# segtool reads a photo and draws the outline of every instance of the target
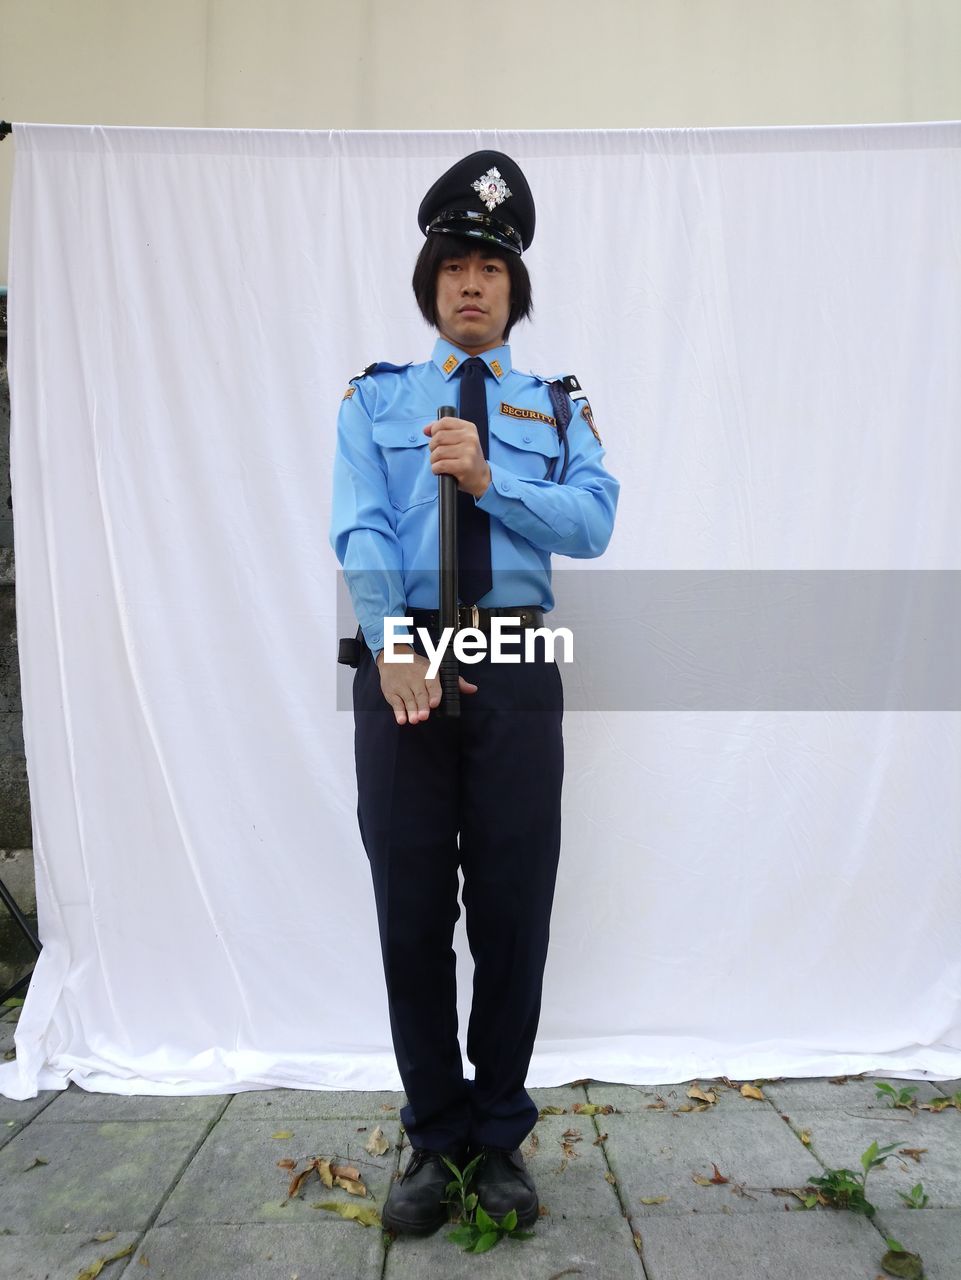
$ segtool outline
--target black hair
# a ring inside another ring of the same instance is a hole
[[[463,237],[447,233],[435,232],[428,234],[415,264],[412,280],[412,286],[420,311],[429,325],[437,328],[436,301],[436,280],[441,263],[447,258],[474,254],[501,259],[506,264],[509,276],[511,304],[503,336],[506,341],[512,328],[518,320],[529,318],[533,311],[532,291],[529,273],[519,254],[503,248],[494,242],[478,238]]]

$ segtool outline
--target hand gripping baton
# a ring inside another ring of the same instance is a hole
[[[457,536],[457,479],[451,474],[438,474],[439,566],[439,627],[441,635],[448,626],[456,633],[458,618],[458,590],[457,573],[458,559]],[[460,717],[459,678],[457,660],[451,643],[447,648],[441,661],[440,675],[442,690],[442,706],[447,716]],[[457,417],[457,408],[442,405],[437,411],[437,418]]]

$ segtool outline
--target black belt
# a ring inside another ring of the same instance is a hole
[[[520,628],[542,627],[544,620],[544,610],[535,606],[510,606],[485,608],[468,605],[458,605],[458,629],[469,628],[476,628],[486,635],[490,635],[490,618],[495,617],[517,618]],[[412,616],[415,627],[425,627],[430,631],[437,631],[439,627],[439,611],[409,609],[407,615]]]

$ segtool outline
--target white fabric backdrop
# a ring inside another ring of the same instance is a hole
[[[961,386],[956,355],[961,348],[961,124],[612,132],[316,133],[18,126],[10,287],[18,621],[43,951],[0,1088],[14,1098],[73,1080],[91,1090],[190,1094],[263,1086],[396,1088],[367,865],[355,824],[351,713],[336,710],[335,560],[327,545],[334,422],[346,378],[371,360],[424,360],[433,342],[409,291],[419,197],[447,163],[482,145],[507,150],[522,162],[538,202],[538,233],[527,258],[535,285],[536,322],[512,335],[517,367],[580,375],[622,488],[617,529],[600,569],[961,569]],[[568,714],[563,847],[541,1026],[529,1082],[549,1085],[584,1076],[644,1083],[720,1074],[961,1073],[961,718],[957,711],[591,713]]]

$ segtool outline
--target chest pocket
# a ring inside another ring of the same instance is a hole
[[[502,414],[493,414],[490,419],[491,451],[494,461],[502,463],[507,469],[524,478],[533,479],[544,479],[552,461],[558,457],[560,446],[556,430],[548,424],[533,420],[518,420]]]
[[[397,510],[404,510],[437,499],[437,478],[430,469],[429,437],[422,433],[430,418],[409,420],[377,422],[372,425],[373,441],[380,449],[386,462],[388,494],[391,503]]]

